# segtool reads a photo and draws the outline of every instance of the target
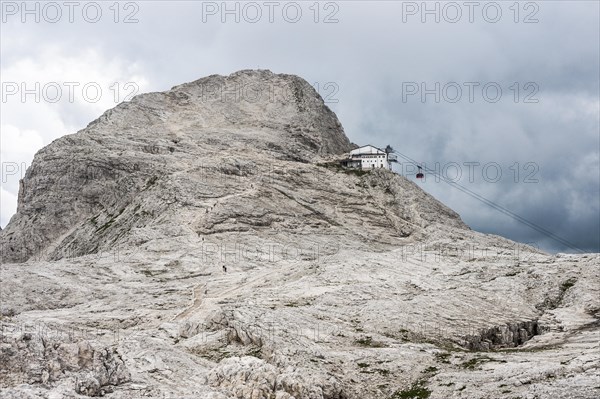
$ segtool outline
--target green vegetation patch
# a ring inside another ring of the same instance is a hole
[[[96,229],[95,232],[101,234],[107,230],[116,220],[125,210],[125,208],[123,208],[115,215],[114,216],[109,214],[110,219],[105,223],[101,226]],[[96,225],[96,221],[97,215],[93,220],[92,224]]]
[[[432,391],[424,387],[422,382],[417,382],[407,389],[395,392],[389,399],[426,399],[430,397]]]
[[[99,215],[97,215],[93,217],[90,219],[90,221],[95,227],[97,224],[97,219]]]

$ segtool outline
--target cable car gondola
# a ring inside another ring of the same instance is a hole
[[[418,173],[416,174],[416,178],[418,179],[422,179],[424,178],[424,174],[422,172],[422,167],[420,166],[418,166]]]

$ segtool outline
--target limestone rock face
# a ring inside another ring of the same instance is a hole
[[[598,334],[600,319],[599,254],[549,255],[525,245],[470,230],[457,214],[399,175],[380,169],[362,173],[339,169],[333,161],[352,147],[336,117],[309,84],[297,77],[262,71],[241,71],[225,77],[211,76],[164,92],[141,95],[112,109],[78,133],[57,140],[39,152],[22,182],[17,213],[0,233],[2,264],[0,268],[0,398],[76,398],[102,396],[109,398],[287,399],[498,398],[599,398]]]
[[[342,153],[349,150],[350,144],[338,119],[309,84],[296,76],[274,74],[268,71],[243,71],[224,77],[216,75],[178,86],[166,92],[143,94],[108,111],[82,131],[59,139],[37,153],[21,184],[17,213],[0,238],[4,262],[21,262],[31,258],[52,259],[92,252],[98,249],[90,240],[101,244],[97,237],[106,231],[102,227],[113,222],[125,210],[125,216],[137,205],[137,227],[155,217],[146,213],[164,212],[164,207],[184,198],[176,197],[178,189],[184,189],[194,202],[213,196],[219,196],[219,192],[207,192],[213,180],[229,176],[268,174],[276,161],[310,162],[322,155]],[[79,232],[81,223],[96,222],[94,231]],[[76,239],[87,241],[65,248],[63,244]],[[157,199],[148,194],[156,185],[160,187]],[[136,202],[145,197],[149,209]],[[222,187],[220,191],[232,190],[236,187]]]
[[[130,381],[130,374],[119,355],[114,348],[101,348],[95,347],[88,341],[79,337],[75,337],[68,331],[62,331],[61,336],[54,331],[47,331],[44,325],[31,325],[31,331],[13,330],[4,326],[0,344],[0,375],[3,387],[22,384],[39,385],[53,384],[66,379],[70,381],[76,393],[88,396],[103,396],[119,385]]]
[[[334,378],[328,379],[315,376],[306,379],[303,372],[291,369],[285,370],[279,370],[274,366],[255,357],[247,356],[245,357],[231,357],[223,360],[209,373],[208,381],[211,386],[225,388],[237,398],[247,398],[256,399],[272,397],[286,399],[294,398],[301,399],[343,399],[340,386]]]

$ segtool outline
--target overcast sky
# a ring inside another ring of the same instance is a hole
[[[587,251],[600,252],[599,1],[473,2],[332,1],[259,2],[147,1],[121,2],[40,2],[2,1],[1,48],[1,137],[2,179],[0,225],[4,228],[16,210],[18,181],[36,152],[56,138],[75,132],[134,92],[159,91],[212,74],[226,75],[241,69],[269,69],[274,72],[296,74],[313,83],[341,121],[350,140],[358,144],[391,145],[401,153],[540,227],[536,231],[428,174],[421,187],[458,212],[472,228],[529,243],[552,252],[573,252],[566,244]],[[395,169],[415,181],[413,166],[403,162]],[[557,240],[540,230],[545,230],[562,238]]]

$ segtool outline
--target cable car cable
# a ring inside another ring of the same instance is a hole
[[[423,169],[428,173],[438,176],[444,182],[452,187],[456,188],[463,192],[508,216],[553,239],[568,247],[581,253],[586,253],[584,251],[568,241],[540,226],[505,208],[457,183],[449,180],[443,176],[427,168],[420,167],[417,162],[413,160],[409,157],[395,150],[393,151],[395,153],[418,167]]]

